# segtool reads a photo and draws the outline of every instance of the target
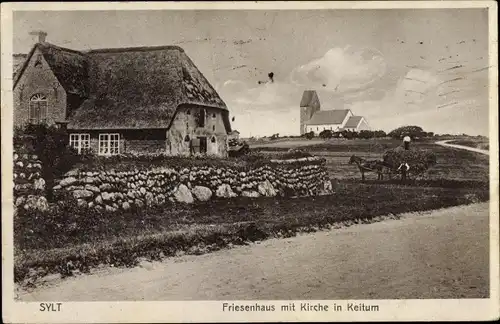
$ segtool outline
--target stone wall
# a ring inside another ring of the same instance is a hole
[[[324,160],[312,157],[292,160],[274,160],[260,167],[244,171],[240,171],[227,167],[202,166],[187,168],[158,167],[145,170],[123,171],[106,170],[91,172],[87,172],[75,170],[68,172],[65,176],[53,189],[56,196],[66,192],[78,200],[79,205],[102,210],[115,211],[119,209],[140,208],[144,206],[156,206],[171,202],[192,203],[196,201],[206,201],[212,199],[221,199],[237,197],[282,196],[295,196],[329,194],[332,189],[324,164]]]
[[[42,165],[37,156],[32,154],[24,154],[14,153],[13,159],[14,161],[14,171],[13,175],[14,179],[14,203],[17,208],[23,208],[28,209],[32,208],[36,209],[45,210],[49,207],[45,196],[46,190],[46,186],[45,181],[42,177]]]

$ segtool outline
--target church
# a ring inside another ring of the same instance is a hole
[[[324,130],[330,130],[333,132],[350,131],[359,132],[362,130],[370,130],[370,126],[364,117],[354,115],[350,109],[339,109],[321,110],[321,105],[316,91],[312,90],[305,90],[300,103],[300,135],[311,132],[313,132],[317,135]]]

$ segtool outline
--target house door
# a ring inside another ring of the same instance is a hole
[[[199,143],[199,152],[202,154],[206,154],[207,152],[207,137],[198,137]]]

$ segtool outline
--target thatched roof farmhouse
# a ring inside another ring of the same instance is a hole
[[[124,152],[162,152],[187,155],[197,152],[223,156],[227,154],[227,136],[231,131],[228,108],[211,85],[187,55],[182,48],[175,46],[120,48],[77,51],[46,43],[43,39],[34,45],[24,62],[14,75],[15,124],[38,123],[58,124],[68,128],[71,144],[80,150],[90,148],[99,154],[118,154]]]

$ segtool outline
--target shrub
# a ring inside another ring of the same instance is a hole
[[[374,132],[367,130],[363,130],[359,133],[358,137],[362,139],[369,139],[374,137]]]
[[[323,131],[319,133],[319,137],[323,138],[324,139],[328,139],[332,137],[332,135],[333,135],[331,130],[323,130]]]
[[[55,179],[58,178],[68,171],[72,169],[75,164],[80,161],[80,157],[75,150],[68,145],[69,139],[68,133],[64,130],[53,126],[42,125],[28,125],[23,128],[17,128],[14,135],[14,140],[15,150],[24,151],[30,151],[37,155],[42,165],[42,177],[45,181],[48,188],[52,188]],[[48,190],[48,199],[51,199],[50,190]]]
[[[303,135],[306,139],[310,140],[314,138],[315,136],[314,132],[313,131],[309,131],[311,132],[306,133]]]
[[[347,130],[345,130],[341,132],[342,137],[347,139],[351,139],[356,138],[358,137],[358,133],[356,132],[351,131]]]

